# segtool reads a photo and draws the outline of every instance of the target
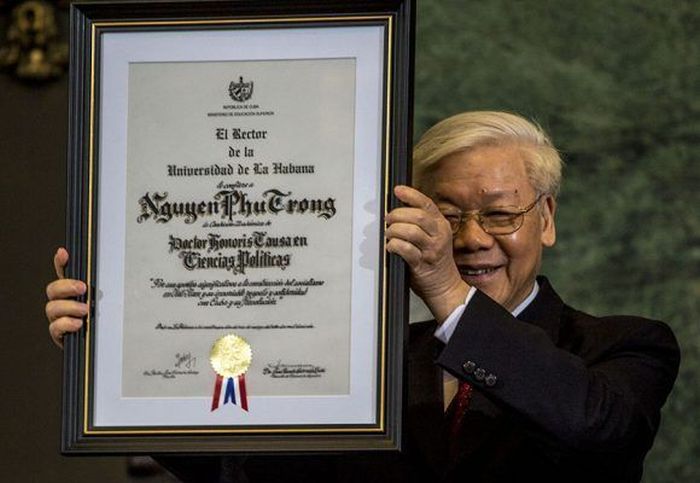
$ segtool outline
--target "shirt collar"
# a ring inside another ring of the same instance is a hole
[[[535,279],[532,291],[530,293],[511,313],[514,317],[518,317],[530,304],[534,300],[537,295],[539,291],[539,283]]]

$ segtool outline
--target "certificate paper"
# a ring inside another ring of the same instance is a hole
[[[352,180],[354,131],[355,59],[320,59],[225,62],[133,63],[129,69],[127,196],[125,285],[123,396],[205,397],[212,393],[212,373],[208,358],[211,346],[219,337],[232,332],[244,338],[253,349],[253,362],[246,376],[250,394],[270,396],[346,395],[349,388],[350,303]]]
[[[397,204],[389,187],[408,183],[410,135],[413,2],[401,0],[379,0],[358,6],[337,0],[313,4],[269,1],[184,3],[118,1],[72,3],[71,104],[68,247],[72,255],[67,273],[86,282],[90,310],[79,333],[66,339],[63,450],[69,453],[209,453],[396,449],[400,447],[407,287],[403,263],[385,252],[383,216]]]

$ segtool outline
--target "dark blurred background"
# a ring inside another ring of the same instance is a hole
[[[489,0],[418,0],[415,100],[415,129],[417,137],[431,124],[453,113],[477,109],[500,109],[518,112],[538,121],[552,136],[567,163],[558,214],[558,244],[546,254],[544,270],[568,303],[595,314],[632,313],[664,320],[674,328],[684,354],[679,379],[664,409],[661,429],[646,464],[644,483],[700,482],[700,410],[700,219],[700,3],[689,0]],[[67,74],[45,81],[19,79],[15,65],[7,64],[0,75],[0,247],[2,255],[0,302],[5,333],[1,358],[3,381],[0,399],[0,480],[11,482],[128,482],[123,458],[66,458],[59,456],[61,352],[49,341],[43,312],[45,284],[53,278],[51,259],[56,248],[64,243],[67,117]],[[0,0],[0,46],[7,46],[14,1]],[[67,8],[56,5],[57,41],[67,42]],[[49,58],[60,64],[60,51]]]

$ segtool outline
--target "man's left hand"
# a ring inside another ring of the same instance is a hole
[[[426,303],[438,323],[442,323],[459,305],[463,304],[470,287],[461,277],[452,255],[452,231],[448,221],[444,218],[435,204],[428,196],[413,188],[406,186],[396,186],[393,193],[406,206],[397,208],[388,213],[385,220],[387,224],[385,235],[388,241],[386,247],[388,252],[397,254],[405,260],[410,269],[412,288]]]

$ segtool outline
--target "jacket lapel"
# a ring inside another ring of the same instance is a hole
[[[531,304],[527,306],[517,318],[528,323],[535,325],[543,329],[548,335],[555,345],[558,345],[561,316],[564,304],[562,300],[554,290],[546,277],[541,276],[537,278],[539,286],[539,292]]]

